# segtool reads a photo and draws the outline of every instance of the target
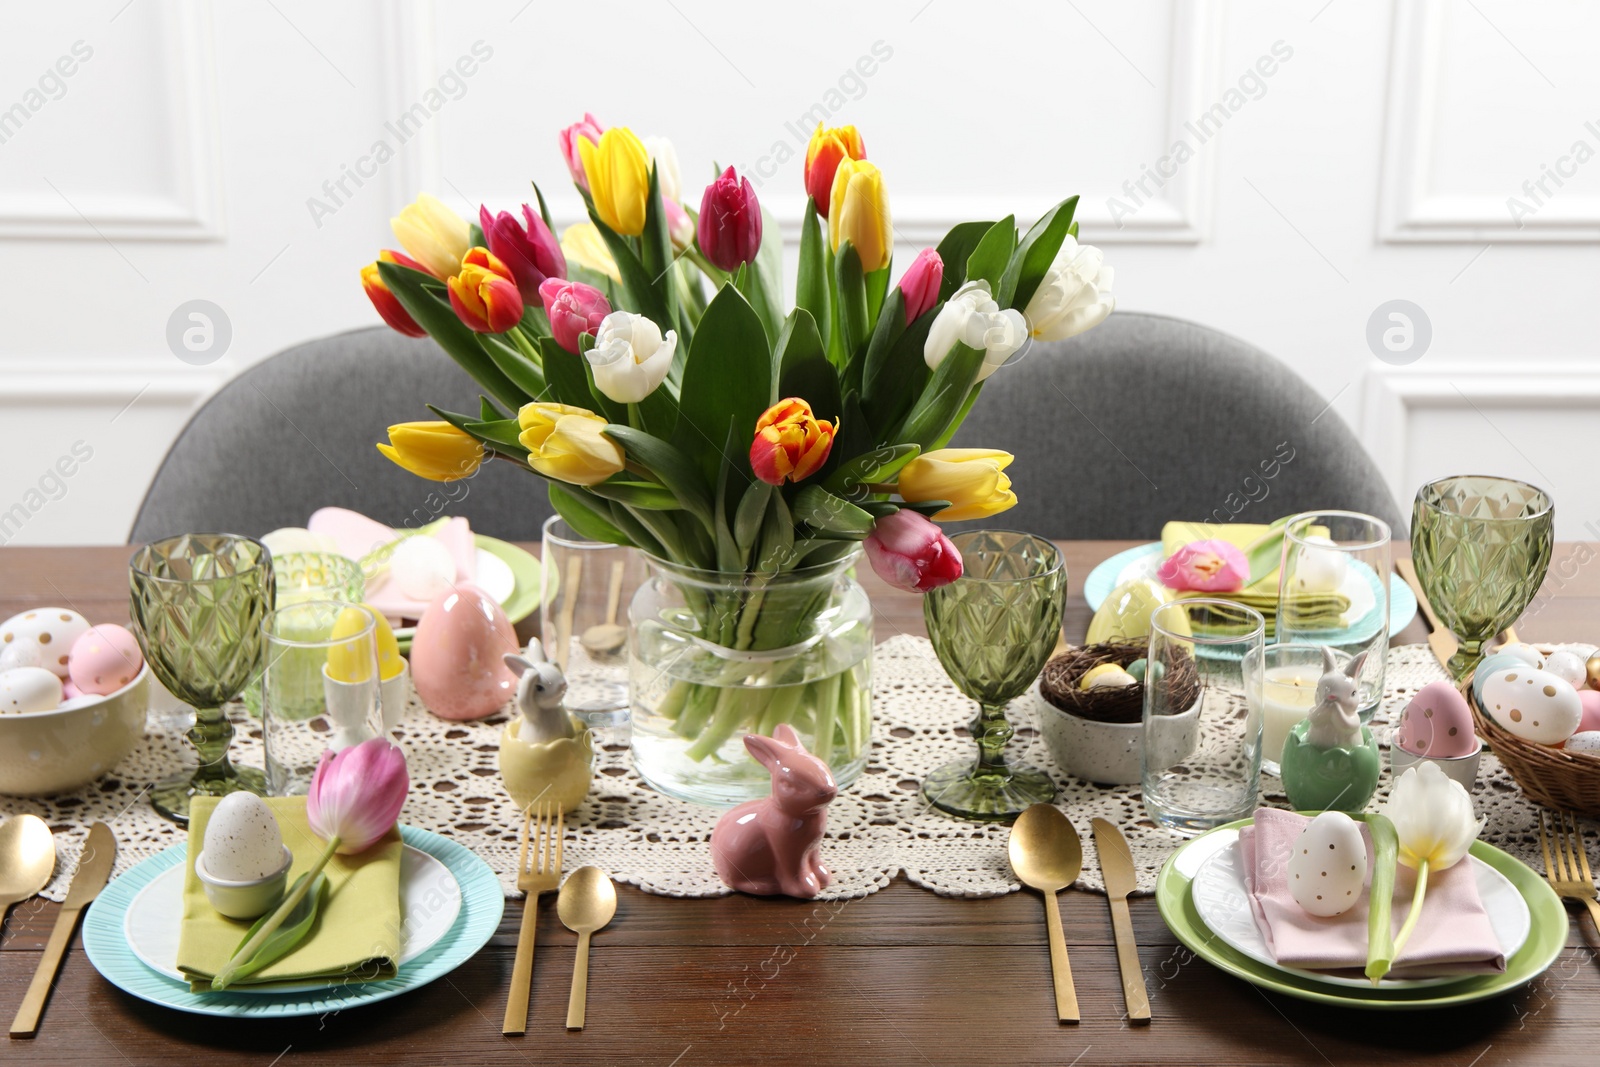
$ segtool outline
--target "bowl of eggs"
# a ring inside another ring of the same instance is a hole
[[[1600,654],[1587,645],[1541,646],[1520,643],[1501,647],[1483,658],[1462,688],[1470,697],[1478,733],[1493,750],[1529,799],[1550,807],[1600,816]]]
[[[149,673],[135,638],[126,628],[112,624],[90,625],[81,615],[68,609],[50,607],[26,610],[0,623],[0,795],[43,796],[72,791],[109,773],[143,737],[149,692]]]

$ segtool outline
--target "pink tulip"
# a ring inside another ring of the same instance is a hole
[[[480,207],[480,224],[489,250],[509,268],[524,301],[530,303],[537,299],[538,288],[548,277],[565,278],[566,262],[558,242],[542,218],[525,203],[521,207],[525,222],[520,222],[508,211],[493,216],[485,206]]]
[[[1233,544],[1220,540],[1202,540],[1183,545],[1157,569],[1157,578],[1165,588],[1180,591],[1234,592],[1248,583],[1250,572],[1249,564],[1242,550]]]
[[[731,165],[706,188],[701,204],[698,227],[698,239],[701,250],[710,261],[722,270],[732,272],[742,265],[753,261],[761,246],[762,232],[761,209],[749,180],[739,178]]]
[[[901,279],[900,288],[905,302],[906,324],[908,326],[937,303],[943,275],[943,262],[936,249],[929,247],[921,251]]]
[[[592,114],[585,113],[584,119],[563,129],[558,136],[561,153],[574,183],[587,192],[589,187],[578,145],[579,141],[585,138],[597,147],[604,129]]]
[[[680,252],[692,245],[695,238],[695,224],[682,205],[669,198],[663,198],[663,206],[670,238],[674,249]]]
[[[325,749],[313,775],[306,806],[308,822],[312,830],[331,844],[337,840],[335,851],[346,856],[364,852],[387,834],[394,826],[409,791],[409,780],[404,752],[380,736],[334,753]]]
[[[612,310],[602,291],[582,283],[550,278],[539,286],[539,296],[544,306],[553,337],[563,349],[575,354],[580,352],[579,336],[585,334],[596,335],[601,323]]]
[[[910,592],[926,592],[948,584],[961,577],[964,568],[959,552],[934,523],[915,511],[903,509],[877,519],[872,533],[864,542],[865,551],[875,572],[891,586]]]

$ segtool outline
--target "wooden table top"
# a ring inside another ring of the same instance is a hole
[[[1522,1062],[1593,1064],[1600,1044],[1600,938],[1574,921],[1563,956],[1544,976],[1520,991],[1477,1005],[1423,1014],[1344,1011],[1265,993],[1194,958],[1168,933],[1151,898],[1134,899],[1131,910],[1155,1020],[1146,1028],[1126,1025],[1106,898],[1069,889],[1060,900],[1084,1021],[1074,1028],[1055,1022],[1042,907],[1030,891],[982,901],[944,899],[900,881],[863,900],[829,903],[755,899],[678,900],[620,887],[616,921],[594,940],[587,1030],[568,1034],[562,1026],[576,939],[559,924],[550,896],[541,909],[528,1036],[508,1039],[499,1032],[522,908],[512,900],[490,945],[453,974],[399,998],[332,1016],[267,1022],[217,1019],[178,1013],[131,998],[100,978],[75,941],[35,1039],[9,1043],[7,1063],[210,1064],[398,1063],[634,1064],[677,1067],[723,1064],[1341,1064],[1365,1061],[1481,1065]],[[126,620],[126,548],[0,548],[0,619],[29,606],[68,604],[96,622]],[[1527,640],[1591,639],[1600,613],[1600,572],[1587,545],[1559,545],[1544,591],[1518,626]],[[53,923],[58,906],[34,899],[12,911],[0,953],[0,1010],[8,1018],[20,1001]],[[1090,568],[1128,543],[1065,543],[1072,582],[1066,632],[1081,639],[1090,615],[1078,592]],[[918,598],[887,589],[865,574],[878,614],[878,637],[924,632]],[[1421,641],[1425,632],[1415,622],[1401,640]]]

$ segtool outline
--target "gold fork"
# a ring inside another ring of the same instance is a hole
[[[517,886],[524,894],[524,906],[510,990],[503,1023],[503,1035],[521,1035],[525,1033],[535,944],[538,898],[541,893],[556,890],[560,882],[564,828],[564,810],[558,806],[540,804],[536,815],[532,804],[524,812],[518,867]],[[532,855],[529,848],[530,825],[534,825]]]
[[[1581,901],[1588,909],[1597,930],[1600,934],[1600,895],[1597,890],[1588,862],[1581,829],[1575,815],[1569,816],[1559,812],[1554,815],[1558,847],[1553,861],[1545,826],[1544,814],[1541,810],[1539,827],[1540,841],[1546,868],[1546,877],[1553,890],[1562,898]]]

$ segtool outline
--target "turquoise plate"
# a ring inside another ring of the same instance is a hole
[[[1504,875],[1524,897],[1530,911],[1531,929],[1526,943],[1508,962],[1502,974],[1470,976],[1449,984],[1408,989],[1364,989],[1331,985],[1256,961],[1223,943],[1205,924],[1194,905],[1191,888],[1193,874],[1211,851],[1208,833],[1184,844],[1166,862],[1157,880],[1156,897],[1161,916],[1178,940],[1201,958],[1228,973],[1260,987],[1289,996],[1338,1006],[1397,1011],[1427,1009],[1482,1000],[1513,991],[1537,977],[1553,963],[1567,942],[1568,917],[1564,907],[1544,878],[1510,855],[1482,841],[1474,842],[1470,854]],[[1210,833],[1247,826],[1251,819],[1229,823]]]
[[[83,924],[83,944],[91,963],[113,985],[142,1000],[187,1012],[227,1017],[270,1018],[316,1015],[389,999],[446,975],[476,954],[497,930],[505,899],[498,879],[488,865],[465,847],[434,833],[412,827],[400,827],[404,842],[443,861],[461,887],[461,911],[452,929],[425,953],[403,966],[398,977],[384,981],[328,986],[325,992],[272,994],[190,993],[188,985],[150,969],[134,955],[124,936],[124,916],[135,896],[160,873],[185,861],[186,845],[178,844],[140,863],[108,885],[89,908]]]

